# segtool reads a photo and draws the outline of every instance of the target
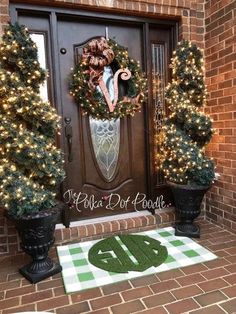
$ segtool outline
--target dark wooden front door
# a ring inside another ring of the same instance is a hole
[[[94,121],[88,116],[83,116],[79,107],[75,104],[73,99],[68,95],[68,77],[75,60],[74,51],[73,47],[84,42],[93,37],[105,35],[106,24],[102,23],[69,21],[61,20],[58,24],[58,34],[59,49],[65,48],[68,52],[65,54],[59,53],[61,80],[61,85],[63,109],[63,119],[70,119],[73,132],[72,143],[72,156],[73,160],[69,161],[68,150],[69,146],[65,138],[67,179],[65,181],[65,190],[73,189],[77,194],[80,192],[84,193],[80,200],[84,199],[88,196],[88,200],[94,198],[98,201],[113,193],[107,201],[103,200],[104,206],[98,203],[98,207],[91,210],[91,206],[86,207],[87,202],[82,202],[78,207],[83,211],[78,215],[82,216],[101,215],[115,213],[121,213],[125,210],[133,210],[132,205],[129,201],[126,208],[122,208],[121,200],[129,198],[133,200],[138,192],[147,194],[146,154],[145,149],[145,121],[144,116],[145,110],[137,114],[132,118],[125,118],[118,121]],[[120,44],[128,48],[130,56],[142,62],[142,28],[134,26],[120,25],[109,25],[108,28],[109,37],[114,39]],[[108,202],[117,203],[117,206],[109,206]]]
[[[60,144],[65,153],[66,178],[62,187],[62,193],[67,199],[71,197],[71,193],[75,193],[74,197],[80,196],[77,208],[71,209],[71,219],[75,220],[88,217],[94,217],[135,210],[132,202],[140,192],[139,200],[144,197],[155,199],[156,195],[166,193],[162,182],[157,180],[157,173],[155,167],[156,144],[154,139],[156,135],[154,114],[160,115],[163,99],[157,99],[157,94],[154,95],[154,72],[162,69],[162,77],[157,79],[162,81],[162,89],[168,78],[167,65],[169,61],[173,43],[175,23],[162,22],[158,23],[142,19],[98,14],[95,19],[92,13],[88,13],[45,8],[30,8],[26,5],[11,5],[12,19],[24,24],[35,32],[45,32],[47,42],[48,66],[51,75],[50,90],[50,98],[62,116],[62,132],[60,140]],[[81,110],[69,94],[68,83],[70,73],[75,64],[75,47],[81,47],[93,37],[104,36],[107,27],[109,38],[115,39],[119,44],[128,48],[129,56],[140,61],[141,67],[148,75],[148,99],[140,113],[136,113],[134,117],[124,118],[114,122],[105,121],[101,122],[94,121],[88,116],[83,116]],[[136,209],[145,209],[141,203]],[[154,109],[159,106],[159,113]],[[41,16],[37,15],[40,10]],[[164,200],[168,202],[168,197]]]

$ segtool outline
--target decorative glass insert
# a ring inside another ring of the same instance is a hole
[[[153,93],[154,119],[154,129],[155,143],[156,143],[154,152],[156,157],[156,168],[159,169],[158,158],[158,154],[160,151],[160,146],[158,142],[159,137],[161,129],[162,129],[163,121],[165,113],[165,104],[164,100],[165,82],[165,48],[163,44],[152,44],[152,71]],[[156,185],[163,184],[164,180],[163,175],[158,171],[156,171]]]
[[[95,119],[90,117],[89,119],[93,146],[94,151],[98,165],[104,177],[110,182],[115,172],[118,160],[119,153],[120,139],[120,119],[114,120],[108,120],[104,121]]]
[[[35,43],[38,49],[38,59],[41,67],[45,70],[46,70],[46,57],[45,38],[45,34],[43,33],[31,33],[30,36],[31,38]],[[45,81],[40,87],[40,95],[43,101],[48,101],[48,91],[47,80],[45,80]]]
[[[96,157],[97,163],[102,173],[106,180],[111,181],[116,169],[118,161],[119,154],[120,140],[120,119],[104,120],[97,120],[89,116],[89,121],[94,152]],[[112,101],[114,100],[114,85],[113,74],[112,70],[110,66],[106,66],[104,69],[103,78]],[[102,93],[99,87],[97,87],[101,94]]]

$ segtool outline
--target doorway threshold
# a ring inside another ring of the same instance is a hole
[[[105,222],[109,222],[123,219],[139,217],[153,215],[147,210],[141,210],[143,211],[138,211],[120,214],[114,215],[109,215],[101,217],[85,219],[77,221],[72,221],[70,224],[70,228],[80,226],[92,224]],[[62,224],[57,224],[56,227],[56,229],[62,229],[66,227]]]
[[[102,217],[83,220],[71,222],[70,227],[68,228],[61,224],[56,225],[55,235],[56,245],[60,245],[62,244],[80,242],[102,238],[117,234],[132,233],[139,232],[147,230],[169,226],[175,221],[175,213],[174,208],[170,208],[163,210],[157,210],[154,216],[149,211],[143,210],[145,211],[134,212]]]

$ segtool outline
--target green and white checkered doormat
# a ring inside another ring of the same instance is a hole
[[[100,269],[89,263],[88,258],[88,252],[92,246],[100,240],[96,240],[67,245],[59,246],[57,248],[60,263],[63,269],[62,272],[66,293],[70,293],[84,290],[135,278],[165,271],[182,267],[212,260],[218,257],[191,239],[184,237],[176,237],[174,234],[174,230],[171,226],[167,228],[157,229],[139,233],[137,234],[149,236],[161,242],[168,250],[168,256],[164,263],[157,267],[152,266],[144,271],[143,272],[131,271],[127,273],[118,273],[110,272]],[[123,250],[128,251],[124,244]],[[122,244],[117,235],[117,240]]]

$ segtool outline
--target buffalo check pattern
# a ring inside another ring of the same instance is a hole
[[[88,258],[88,252],[91,247],[102,239],[61,246],[56,247],[58,254],[60,263],[63,269],[62,274],[66,293],[71,293],[118,282],[165,271],[191,265],[212,260],[218,257],[191,239],[184,237],[176,237],[174,234],[174,230],[171,226],[166,228],[158,229],[137,233],[142,235],[146,235],[159,241],[168,249],[168,257],[164,263],[157,267],[152,267],[142,272],[136,272],[132,271],[127,273],[116,273],[110,272],[100,269],[89,263]],[[127,251],[127,249],[117,236],[117,240],[122,244],[123,249]]]

